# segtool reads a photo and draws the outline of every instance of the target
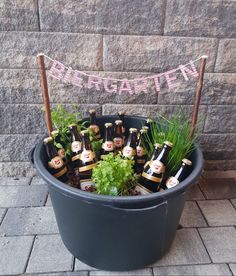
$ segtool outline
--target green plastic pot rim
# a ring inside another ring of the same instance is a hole
[[[36,145],[34,153],[34,164],[38,173],[51,187],[55,189],[59,189],[63,194],[69,197],[77,198],[79,197],[84,200],[100,202],[101,204],[108,203],[125,203],[146,202],[155,200],[159,199],[161,200],[165,200],[170,198],[185,191],[187,187],[189,187],[194,184],[201,172],[203,167],[203,156],[202,152],[199,147],[195,148],[196,159],[197,161],[190,175],[183,181],[179,184],[172,188],[163,192],[159,192],[148,195],[132,196],[117,196],[101,195],[80,190],[81,189],[74,188],[60,181],[55,178],[48,172],[39,156],[40,156],[40,151],[43,146],[43,140]]]

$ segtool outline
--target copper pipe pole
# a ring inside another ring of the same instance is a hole
[[[48,92],[48,88],[46,72],[45,68],[44,55],[45,54],[41,53],[37,55],[37,57],[40,73],[41,85],[43,97],[45,109],[45,117],[48,134],[50,137],[53,128],[52,127],[51,113],[49,96]]]
[[[204,75],[207,57],[208,56],[202,56],[200,66],[199,74],[196,86],[195,98],[194,103],[192,116],[191,125],[191,131],[190,135],[192,139],[193,136],[195,131],[197,120],[199,108],[201,97],[202,90],[203,84]]]

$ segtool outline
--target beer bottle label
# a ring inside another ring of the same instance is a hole
[[[80,189],[84,191],[93,191],[95,187],[95,185],[92,181],[91,179],[83,179],[85,180],[81,180],[80,183]]]
[[[84,150],[81,154],[81,160],[84,162],[88,162],[93,161],[93,160],[95,157],[95,155],[93,151],[88,150]]]
[[[143,186],[139,184],[137,184],[134,190],[139,193],[139,194],[144,195],[152,193],[153,192]]]
[[[65,156],[65,150],[63,148],[58,150],[58,155],[63,159]]]
[[[179,180],[176,178],[172,176],[173,177],[168,178],[166,184],[166,186],[168,189],[173,187],[177,185],[178,183],[179,185]]]
[[[135,156],[136,152],[136,150],[129,146],[125,146],[123,150],[123,156],[128,157],[130,157]]]
[[[140,146],[137,146],[136,151],[137,149],[137,156],[140,157],[144,156],[146,153],[144,148]]]
[[[119,148],[120,147],[122,147],[124,142],[123,138],[119,137],[117,137],[113,139],[114,145]]]
[[[51,168],[58,169],[62,167],[64,165],[63,162],[62,158],[58,156],[54,157],[49,163],[48,161],[48,166]]]
[[[165,167],[163,163],[161,161],[157,160],[152,160],[154,161],[150,161],[149,165],[152,171],[157,174],[160,174],[165,172]]]
[[[99,133],[100,130],[98,126],[96,125],[90,125],[91,130],[92,129],[95,134]]]
[[[102,144],[102,148],[106,151],[113,151],[114,149],[114,145],[113,141],[106,141],[106,142]]]
[[[72,152],[79,153],[77,152],[81,151],[82,143],[79,141],[73,141],[71,145]]]

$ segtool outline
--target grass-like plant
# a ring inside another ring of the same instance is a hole
[[[129,191],[131,184],[135,179],[133,167],[134,161],[129,159],[124,159],[119,154],[114,157],[112,153],[104,156],[103,160],[99,161],[97,166],[93,170],[92,175],[92,179],[95,184],[96,188],[96,192],[99,194],[116,196],[121,195],[129,195]]]
[[[181,159],[188,157],[195,147],[195,143],[199,135],[199,131],[196,129],[192,139],[190,135],[191,131],[190,125],[189,118],[186,112],[180,107],[169,119],[159,114],[158,113],[156,117],[153,121],[150,126],[150,135],[146,135],[146,141],[148,146],[148,150],[149,154],[153,151],[155,143],[163,144],[164,141],[169,141],[173,143],[173,147],[169,154],[168,163],[168,174],[173,174],[177,170],[181,163]]]

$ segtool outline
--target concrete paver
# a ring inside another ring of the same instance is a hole
[[[180,224],[184,227],[205,227],[207,226],[206,222],[201,213],[199,208],[196,203],[197,202],[191,201],[187,201],[185,204],[185,206],[180,220]]]
[[[233,227],[212,227],[210,228],[205,228],[199,229],[200,234],[209,253],[211,258],[214,263],[225,263],[236,262],[236,229]]]
[[[31,207],[27,208],[10,208],[7,213],[1,226],[0,227],[0,235],[4,234],[7,235],[21,235],[44,234],[51,234],[58,233],[58,230],[56,222],[54,213],[52,207]]]
[[[6,186],[11,185],[9,186],[14,185],[29,185],[29,184],[31,180],[31,178],[29,177],[1,177],[0,185],[5,185],[3,186],[8,185]]]
[[[78,259],[76,259],[75,262],[75,271],[77,271],[82,270],[80,271],[87,270],[91,270],[89,271],[93,270],[97,270],[97,269],[86,264],[82,262]]]
[[[152,272],[151,269],[142,269],[140,270],[124,272],[117,272],[101,271],[92,271],[90,272],[90,276],[122,276],[152,276]]]
[[[40,177],[38,176],[34,176],[32,179],[31,183],[29,184],[34,185],[46,185],[45,181]]]
[[[0,226],[1,224],[1,223],[6,211],[6,208],[0,208]]]
[[[198,203],[200,207],[210,226],[225,226],[236,225],[236,211],[232,205],[229,201],[230,200],[209,200],[207,201],[198,201]]]
[[[236,263],[234,264],[229,264],[229,266],[234,276],[235,274],[236,276]]]
[[[205,199],[204,196],[201,191],[199,187],[199,185],[196,185],[196,184],[192,186],[186,193],[186,200],[203,200]]]

